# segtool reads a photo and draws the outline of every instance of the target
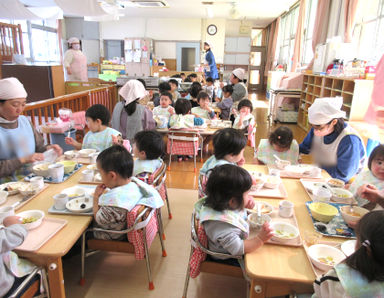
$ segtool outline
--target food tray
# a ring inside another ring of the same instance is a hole
[[[68,215],[72,215],[89,216],[93,216],[93,211],[81,213],[72,212],[69,210],[68,209],[58,210],[53,205],[48,209],[48,213],[53,214]]]
[[[75,169],[71,172],[67,174],[64,174],[63,181],[61,182],[52,182],[52,178],[50,177],[44,177],[44,182],[47,183],[51,183],[56,184],[61,183],[65,181],[78,171],[83,165],[79,163],[75,166]],[[28,175],[24,178],[24,180],[29,182],[31,178],[38,176],[38,175],[32,173]]]
[[[272,165],[268,165],[268,169],[269,171],[272,169],[276,169],[280,171],[280,177],[283,178],[298,179],[302,178],[319,179],[323,179],[323,177],[321,173],[317,176],[313,177],[309,175],[288,173],[287,171],[281,170],[276,167],[278,166]]]
[[[81,176],[81,179],[80,177],[79,183],[82,184],[98,185],[102,183],[102,181],[101,180],[97,180],[95,179],[96,175],[94,175],[94,177],[92,181],[83,181]]]
[[[347,225],[342,217],[341,213],[340,212],[340,208],[341,206],[345,206],[348,204],[327,203],[337,208],[339,212],[330,222],[326,224],[327,228],[327,231],[323,231],[319,230],[318,229],[315,224],[320,222],[313,218],[311,212],[308,205],[312,203],[312,201],[309,201],[305,203],[308,210],[308,212],[311,218],[314,225],[314,229],[321,234],[326,236],[344,238],[356,239],[356,236],[354,230]]]
[[[251,191],[249,194],[252,196],[256,197],[269,198],[280,199],[284,199],[288,197],[288,194],[283,183],[280,183],[280,184],[277,188],[273,189],[269,189],[264,187],[259,190],[255,191]]]
[[[41,189],[35,194],[31,196],[26,196],[20,195],[22,194],[18,192],[17,194],[13,195],[8,195],[6,202],[1,205],[2,206],[14,206],[15,210],[17,210],[22,207],[45,190],[48,186],[49,185],[43,185],[45,186]]]
[[[324,180],[314,179],[308,178],[310,179],[300,179],[300,181],[306,192],[311,200],[314,201],[313,195],[310,189],[312,189],[314,183],[326,183],[326,181]],[[344,203],[349,204],[357,204],[357,201],[354,199],[348,199],[350,200],[345,200],[346,202]],[[331,197],[331,201],[333,200]]]
[[[16,248],[16,250],[33,252],[39,249],[59,231],[67,224],[67,220],[62,219],[45,217],[42,222],[40,226],[35,229],[29,231],[28,235],[24,241],[20,246]]]
[[[70,159],[66,159],[65,155],[63,155],[58,158],[58,161],[74,161],[78,163],[85,164],[91,164],[91,157],[80,157],[80,156]]]
[[[308,253],[308,247],[304,241],[303,247],[304,247],[308,260],[314,273],[316,277],[317,278],[327,273],[327,271],[324,271],[316,267],[312,262]],[[336,248],[341,250],[340,247],[341,243],[340,242],[324,241],[320,241],[316,244],[323,244],[335,247]]]
[[[295,214],[294,212],[292,217],[287,218],[281,217],[278,212],[278,208],[274,207],[272,212],[269,216],[271,217],[271,223],[274,222],[284,222],[289,223],[293,225],[299,230],[299,228]],[[286,242],[280,242],[274,241],[270,239],[265,243],[277,245],[290,246],[299,247],[303,245],[303,241],[299,232],[299,237],[295,239],[291,240],[289,240]],[[255,233],[253,228],[250,228],[250,237],[252,238],[256,236],[256,233]]]

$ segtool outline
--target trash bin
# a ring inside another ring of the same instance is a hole
[[[67,137],[69,132],[71,137],[76,140],[76,129],[72,128],[70,131],[67,131],[63,133],[50,133],[50,138],[51,144],[58,144],[63,150],[63,152],[71,150],[74,150],[74,147],[65,143],[65,137]]]

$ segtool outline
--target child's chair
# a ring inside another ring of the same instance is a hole
[[[137,260],[140,260],[145,258],[149,283],[149,290],[153,290],[154,286],[151,273],[149,251],[150,245],[158,232],[162,250],[162,256],[167,257],[158,222],[159,221],[158,214],[155,209],[140,205],[136,205],[134,209],[127,213],[127,221],[128,229],[120,231],[108,230],[97,228],[91,228],[86,230],[82,235],[81,254],[81,275],[80,284],[85,285],[85,257],[94,254],[94,251],[86,253],[85,249],[86,233],[89,232],[103,232],[117,234],[128,234],[128,241],[92,239],[87,240],[88,249],[93,250],[97,250],[117,252],[134,253]]]
[[[170,170],[171,163],[172,159],[172,155],[176,154],[177,155],[193,155],[194,159],[194,171],[197,172],[196,161],[196,157],[198,153],[199,148],[203,141],[202,137],[200,136],[199,132],[190,130],[174,130],[170,129],[168,135],[167,148],[167,152],[169,155],[169,163],[168,170]],[[201,154],[200,161],[202,161],[202,149]]]
[[[11,293],[8,297],[11,298],[21,297],[24,298],[30,298],[34,297],[39,290],[40,286],[40,281],[41,279],[44,292],[38,297],[50,297],[49,289],[48,284],[47,277],[45,269],[40,267],[36,267],[24,280],[15,291]],[[41,274],[41,278],[37,276]],[[35,279],[34,283],[32,281]]]
[[[187,270],[183,294],[183,298],[187,298],[187,294],[190,277],[195,278],[202,272],[211,273],[235,277],[244,277],[247,282],[247,297],[249,297],[250,281],[245,271],[243,255],[235,256],[229,254],[213,252],[207,248],[208,244],[208,240],[203,226],[198,220],[195,212],[193,212],[191,220],[191,250]],[[219,257],[234,258],[239,261],[240,267],[235,266],[212,261],[206,260],[207,255]]]

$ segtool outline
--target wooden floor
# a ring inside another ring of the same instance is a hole
[[[70,258],[66,258],[63,263],[66,293],[67,297],[138,297],[142,298],[149,297],[173,297],[181,298],[183,290],[185,275],[190,249],[189,237],[190,233],[190,218],[193,206],[197,198],[197,181],[198,171],[194,173],[193,160],[180,162],[172,161],[171,170],[167,174],[167,184],[173,216],[173,220],[168,220],[165,207],[163,213],[166,237],[165,243],[168,256],[163,259],[158,238],[155,239],[150,251],[155,290],[150,292],[147,288],[147,278],[145,266],[145,261],[136,261],[133,256],[117,253],[107,253],[101,252],[86,259],[86,286],[79,286],[80,268],[80,256],[76,255]],[[243,279],[226,277],[202,273],[196,280],[191,279],[188,294],[190,298],[241,297],[246,297],[246,284]],[[270,131],[279,125],[270,128],[265,121],[266,117],[260,117],[256,133],[257,143],[263,138],[267,138]],[[295,125],[287,125],[293,130],[295,139],[300,143],[305,136],[305,132]],[[247,163],[253,163],[253,151],[248,147],[245,155]],[[199,160],[197,166],[199,171],[202,164]],[[258,99],[263,101],[264,97],[259,95]]]

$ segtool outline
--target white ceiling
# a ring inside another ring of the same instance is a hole
[[[220,18],[231,19],[235,16],[232,9],[234,2],[237,12],[236,14],[238,19],[243,19],[252,20],[254,26],[258,26],[263,27],[267,25],[282,13],[289,9],[297,0],[166,0],[169,5],[167,8],[141,8],[128,6],[124,9],[115,10],[120,16],[120,18],[134,17],[138,18],[142,17],[149,18],[208,18],[207,6],[203,5],[201,1],[210,1],[214,3],[210,6],[213,13],[213,18]],[[28,6],[47,6],[56,5],[54,0],[18,0]],[[114,4],[119,0],[98,0]],[[66,0],[69,2],[75,1],[73,0]],[[129,0],[124,1],[129,2]]]

